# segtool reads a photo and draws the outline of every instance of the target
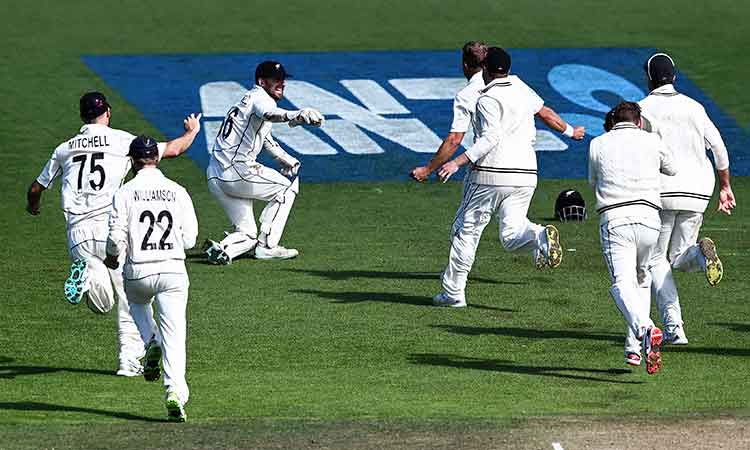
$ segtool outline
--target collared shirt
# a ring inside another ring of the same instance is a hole
[[[160,273],[184,273],[185,250],[191,248],[195,245],[198,232],[198,224],[191,198],[184,188],[164,176],[161,171],[155,168],[145,168],[140,170],[132,180],[126,183],[115,193],[109,221],[110,229],[106,252],[115,256],[125,252],[127,256],[123,270],[124,278],[133,280]]]
[[[450,132],[458,132],[467,133],[471,128],[476,136],[475,121],[475,116],[477,100],[485,86],[481,70],[470,78],[467,85],[456,94],[453,105],[453,123],[452,121]]]
[[[703,106],[694,100],[676,91],[671,83],[655,89],[645,98],[639,102],[644,116],[652,124],[652,130],[658,134],[674,154],[678,172],[675,177],[661,177],[661,197],[665,209],[685,210],[699,212],[704,212],[713,193],[715,178],[713,167],[706,153],[708,147],[713,153],[717,171],[727,169],[729,165],[727,150],[718,130],[708,116]]]
[[[57,146],[36,181],[48,189],[59,175],[62,179],[61,194],[61,201],[68,228],[86,220],[106,220],[115,190],[120,187],[130,168],[129,146],[135,136],[125,131],[114,129],[102,124],[84,124],[78,134]],[[166,145],[162,143],[159,147],[159,155],[163,154]]]
[[[280,148],[273,140],[271,134],[273,120],[269,120],[269,116],[283,115],[286,111],[279,109],[274,99],[261,87],[256,85],[245,94],[242,99],[229,110],[218,133],[212,152],[212,158],[222,170],[229,168],[235,163],[254,164],[264,145],[273,150]]]
[[[670,150],[657,135],[642,130],[631,122],[619,122],[610,131],[592,140],[589,149],[589,183],[595,190],[597,203],[596,208],[603,223],[620,217],[644,217],[658,222],[661,205],[659,193],[660,174],[675,175],[675,164]]]
[[[466,155],[473,164],[467,180],[479,184],[509,186],[536,186],[537,178],[536,156],[533,146],[536,136],[534,117],[543,107],[544,102],[532,89],[516,76],[510,76],[493,80],[482,91],[477,103],[476,119],[477,137],[474,145],[466,151]]]

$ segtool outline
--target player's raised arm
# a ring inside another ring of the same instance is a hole
[[[581,126],[572,126],[563,120],[554,110],[544,105],[536,114],[547,126],[575,140],[582,140],[585,135],[585,128]]]
[[[171,158],[179,156],[186,151],[192,144],[200,129],[200,121],[202,114],[190,114],[184,121],[184,125],[185,133],[179,137],[166,143],[166,147],[161,157],[162,158]]]

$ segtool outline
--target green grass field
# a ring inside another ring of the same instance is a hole
[[[116,108],[113,127],[159,133],[81,63],[82,54],[186,53],[392,49],[452,49],[476,37],[507,47],[654,47],[669,51],[693,81],[747,129],[750,118],[750,98],[743,83],[750,67],[746,52],[750,5],[728,1],[674,2],[626,8],[594,1],[518,2],[310,2],[264,3],[163,1],[153,5],[129,0],[120,2],[40,2],[7,6],[2,19],[4,63],[0,69],[2,167],[0,182],[7,210],[1,217],[3,289],[0,298],[0,448],[551,448],[547,432],[572,416],[603,424],[653,417],[679,424],[689,418],[698,431],[717,418],[740,420],[740,436],[724,448],[748,448],[750,325],[745,274],[750,267],[748,215],[743,206],[750,195],[750,179],[733,179],[739,206],[731,218],[707,212],[703,230],[717,241],[727,272],[719,287],[709,289],[699,274],[677,274],[691,345],[664,353],[664,370],[652,378],[622,364],[624,324],[608,294],[609,281],[598,244],[597,220],[560,226],[567,250],[560,270],[536,272],[527,256],[507,254],[499,245],[494,221],[484,234],[467,293],[470,309],[454,311],[428,306],[447,258],[449,226],[460,198],[460,184],[363,183],[359,184],[303,184],[283,241],[303,253],[296,260],[271,264],[244,258],[225,268],[206,265],[196,251],[190,258],[188,378],[191,388],[188,424],[163,424],[162,384],[116,377],[115,316],[94,316],[84,307],[70,307],[61,295],[68,262],[57,184],[44,198],[41,217],[25,214],[25,192],[56,144],[78,131],[77,102],[82,92],[96,88],[106,93]],[[187,158],[163,163],[165,173],[188,188],[196,205],[203,238],[218,236],[229,224],[206,188],[204,173]],[[536,221],[549,220],[556,193],[572,185],[594,203],[584,180],[543,180],[537,190],[529,217]],[[519,423],[538,420],[542,426],[512,435]]]

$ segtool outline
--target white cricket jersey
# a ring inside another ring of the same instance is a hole
[[[477,101],[476,114],[476,137],[475,144],[465,152],[472,164],[471,170],[467,180],[479,184],[509,186],[537,186],[537,170],[536,157],[533,145],[536,137],[534,117],[543,107],[544,102],[532,89],[516,76],[510,76],[493,80],[483,89]]]
[[[718,130],[708,116],[703,106],[686,95],[677,92],[671,83],[655,89],[644,99],[639,102],[645,117],[652,121],[653,129],[673,152],[677,170],[677,175],[673,177],[662,176],[661,181],[661,198],[664,209],[704,212],[707,207],[714,188],[715,176],[711,162],[706,153],[706,147],[712,150],[717,170],[727,169],[729,165],[727,150]]]
[[[261,87],[256,85],[244,95],[242,99],[229,110],[218,132],[212,153],[212,157],[220,166],[222,170],[229,168],[236,162],[251,164],[255,162],[266,141],[270,137],[272,122],[266,118],[270,115],[277,114],[284,111],[277,108],[275,100]]]
[[[48,189],[58,176],[62,176],[61,201],[68,228],[88,219],[106,220],[114,193],[121,185],[130,169],[131,163],[128,153],[130,144],[135,136],[125,131],[114,129],[102,124],[86,124],[81,127],[79,134],[59,145],[53,152],[51,157],[35,181]],[[159,144],[159,156],[163,154],[166,144]]]
[[[132,180],[126,183],[115,193],[109,221],[110,231],[107,246],[107,252],[114,255],[125,252],[127,256],[123,269],[124,277],[130,280],[138,279],[151,275],[163,273],[185,273],[185,250],[192,248],[195,244],[198,232],[198,224],[191,198],[184,188],[164,176],[161,171],[155,168],[145,168],[140,170]]]
[[[456,94],[453,105],[453,123],[452,121],[450,132],[459,132],[464,133],[468,132],[471,126],[475,135],[477,131],[475,125],[475,120],[476,104],[481,92],[485,85],[482,75],[482,71],[479,71],[470,78],[467,85]]]
[[[620,122],[615,125],[612,130],[592,140],[589,149],[589,182],[595,190],[597,203],[596,207],[602,223],[621,217],[644,217],[658,222],[661,203],[659,194],[660,182],[660,174],[675,175],[675,164],[670,150],[657,135],[642,130],[632,123]]]

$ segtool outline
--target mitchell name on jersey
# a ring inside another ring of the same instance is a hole
[[[110,146],[107,135],[96,135],[92,136],[78,136],[68,141],[68,149],[71,150],[84,149],[91,148],[106,147]]]

